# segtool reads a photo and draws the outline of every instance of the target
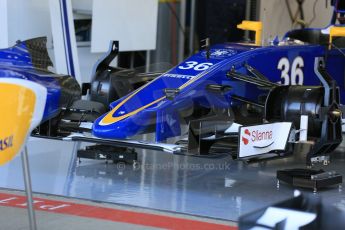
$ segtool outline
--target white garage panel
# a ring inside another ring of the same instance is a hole
[[[23,40],[30,39],[36,37],[44,36],[48,37],[48,46],[51,47],[51,30],[50,25],[49,6],[49,2],[45,0],[0,0],[0,48],[6,48],[10,46],[14,45],[17,40]]]
[[[158,5],[158,0],[98,0],[93,2],[92,31],[91,52],[103,52],[107,51],[110,40],[120,40],[120,50],[123,51],[146,50],[151,50],[156,48],[157,21]]]
[[[0,34],[1,32],[2,36],[0,36],[0,48],[4,48],[8,47],[8,38],[7,33],[8,29],[7,18],[7,1],[5,0],[0,0]]]

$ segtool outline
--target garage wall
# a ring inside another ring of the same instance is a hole
[[[260,19],[263,23],[263,40],[266,44],[271,40],[277,35],[281,38],[287,31],[293,29],[293,26],[289,16],[287,5],[285,0],[260,0],[259,15]],[[311,27],[324,27],[328,25],[331,19],[333,9],[330,5],[330,1],[329,1],[326,9],[326,2],[323,0],[306,0],[303,6],[305,17],[305,19],[308,23],[313,17],[313,6],[316,1],[315,10],[316,14],[314,19],[310,26]],[[296,11],[298,6],[295,0],[289,0],[291,8],[293,15]],[[294,28],[299,28],[298,26]]]
[[[50,15],[49,8],[49,1],[45,0],[7,0],[7,21],[8,19],[7,32],[8,44],[2,44],[6,46],[4,47],[13,45],[17,40],[24,40],[29,39],[35,37],[44,36],[48,36],[48,47],[52,46]],[[2,8],[2,13],[4,10]]]
[[[2,34],[0,37],[0,48],[4,48],[7,47],[8,43],[8,35],[7,37],[5,33],[8,29],[7,20],[7,0],[0,0],[0,33]]]
[[[120,51],[152,50],[156,48],[157,28],[158,2],[157,0],[98,0],[93,1],[92,16],[92,29],[91,52],[107,52],[110,40],[118,40],[120,43]]]

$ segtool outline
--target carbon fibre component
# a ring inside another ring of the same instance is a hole
[[[104,106],[108,107],[109,104],[126,95],[157,77],[163,73],[141,73],[136,69],[126,69],[118,67],[113,67],[109,64],[116,58],[119,52],[119,41],[112,41],[109,48],[108,52],[95,64],[94,76],[92,81],[88,87],[90,88],[90,100],[102,103]]]
[[[311,219],[309,223],[306,223],[302,226],[294,226],[294,229],[313,230],[325,230],[342,229],[345,224],[345,213],[338,207],[328,202],[322,202],[321,197],[314,194],[302,194],[298,191],[296,191],[295,196],[286,200],[276,203],[270,205],[241,216],[239,219],[239,230],[246,230],[258,228],[259,229],[290,229],[291,223],[297,222],[296,216],[300,216],[304,214],[311,215],[315,215],[315,219]],[[270,219],[272,220],[264,223],[259,219],[270,209],[276,210],[279,209],[279,213],[275,212],[283,218]],[[288,216],[292,212],[296,212],[297,215],[293,217]]]
[[[99,102],[107,106],[111,103],[124,96],[132,92],[136,89],[154,79],[158,74],[139,74],[133,69],[123,69],[111,67],[109,66],[108,68],[97,72],[94,80],[91,82],[90,97],[91,100]]]
[[[45,37],[40,37],[31,39],[25,41],[26,46],[31,57],[32,63],[32,64],[35,68],[42,69],[48,69],[49,66],[53,66],[53,64],[48,54],[46,46],[47,42],[47,38]],[[20,44],[20,41],[16,42]]]
[[[65,76],[57,76],[57,79],[60,85],[61,89],[60,106],[63,108],[67,108],[73,104],[73,102],[78,100],[81,99],[81,88],[80,86],[74,77],[72,77],[67,75]]]
[[[300,115],[309,115],[308,126],[308,135],[314,137],[320,137],[321,133],[321,127],[322,123],[319,118],[319,112],[321,108],[323,100],[324,94],[324,88],[320,86],[305,86],[290,85],[286,86],[280,86],[275,88],[271,90],[266,102],[266,106],[265,119],[271,122],[278,121],[289,121],[294,123],[296,127],[300,127]]]

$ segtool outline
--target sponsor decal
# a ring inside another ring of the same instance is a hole
[[[240,136],[239,157],[245,157],[254,156],[267,153],[271,151],[285,150],[286,145],[290,132],[292,124],[291,122],[279,122],[275,123],[270,123],[259,125],[244,127],[240,127]]]
[[[273,131],[271,130],[266,130],[262,131],[256,130],[251,131],[247,128],[243,130],[245,131],[244,132],[242,136],[242,141],[244,145],[248,145],[250,141],[253,143],[261,141],[273,140]]]
[[[164,74],[163,77],[177,78],[181,79],[185,79],[189,80],[193,78],[194,77],[196,76],[189,75],[173,74]]]
[[[1,139],[0,140],[0,151],[2,151],[13,146],[13,135],[7,137],[5,137]]]
[[[236,50],[228,49],[211,49],[210,52],[210,57],[217,58],[224,58],[232,56],[236,54],[237,52]],[[205,57],[206,57],[206,51],[204,51],[200,54]]]
[[[245,144],[243,145],[248,145],[250,136],[251,135],[249,130],[247,129],[245,129],[244,132],[244,136],[242,138],[242,142]]]
[[[253,131],[252,132],[252,136],[251,141],[254,142],[270,140],[272,140],[273,132],[272,130],[268,130],[264,131],[255,130]]]

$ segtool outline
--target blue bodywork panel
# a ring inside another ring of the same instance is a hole
[[[43,117],[43,121],[50,119],[57,115],[60,111],[63,105],[62,94],[62,87],[69,87],[67,86],[62,86],[62,82],[66,80],[66,78],[73,81],[77,84],[77,82],[71,76],[58,75],[48,71],[45,69],[46,65],[36,63],[51,63],[45,47],[46,43],[45,38],[38,38],[26,41],[18,42],[15,46],[5,49],[0,49],[0,77],[27,79],[28,80],[33,81],[47,88],[47,97],[45,109]],[[31,53],[31,48],[36,48],[35,54]],[[27,46],[32,43],[33,43],[32,47]],[[42,48],[43,52],[39,52]]]
[[[212,108],[228,108],[237,102],[231,100],[232,93],[256,101],[261,92],[257,87],[227,77],[227,72],[231,70],[244,74],[248,74],[245,64],[250,65],[267,77],[270,81],[283,84],[294,84],[319,85],[320,82],[314,71],[316,57],[327,57],[327,70],[337,81],[341,89],[341,98],[345,101],[344,80],[345,59],[339,51],[334,49],[328,51],[326,46],[304,44],[300,45],[294,44],[276,45],[264,47],[260,47],[247,44],[223,44],[212,46],[210,50],[210,57],[206,58],[206,52],[202,51],[190,57],[175,67],[154,80],[128,95],[110,104],[111,111],[96,120],[93,127],[93,134],[98,137],[105,138],[129,138],[144,131],[150,125],[155,124],[156,141],[161,141],[167,138],[181,135],[179,112],[195,107]],[[226,85],[233,89],[223,95],[210,92],[206,89],[209,84]],[[177,89],[178,92],[173,99],[166,98],[165,89]]]
[[[200,108],[212,110],[222,110],[239,104],[240,102],[232,99],[232,95],[243,97],[253,101],[258,101],[258,97],[268,92],[250,84],[227,77],[229,70],[243,74],[250,75],[246,66],[248,65],[254,68],[273,82],[284,84],[320,85],[320,81],[315,73],[315,59],[319,57],[324,58],[327,70],[338,83],[341,94],[341,102],[345,101],[344,80],[345,57],[338,49],[328,50],[328,46],[315,44],[292,42],[282,42],[278,44],[269,46],[255,46],[251,44],[229,43],[221,44],[210,47],[209,58],[206,51],[201,51],[193,55],[175,67],[129,94],[110,104],[110,111],[97,119],[94,123],[92,130],[93,135],[100,138],[119,139],[129,138],[153,128],[156,135],[156,141],[162,141],[168,138],[181,135],[181,119],[191,114],[187,111],[196,111]],[[80,87],[73,77],[58,75],[47,71],[47,64],[40,64],[49,59],[46,49],[42,50],[42,45],[37,48],[29,40],[17,44],[11,48],[0,50],[0,77],[22,78],[39,83],[47,88],[48,94],[44,116],[44,121],[52,118],[58,114],[61,109],[80,97]],[[208,85],[217,85],[226,86],[232,89],[223,93],[218,93],[208,90]],[[168,96],[169,91],[176,91],[173,97]]]

